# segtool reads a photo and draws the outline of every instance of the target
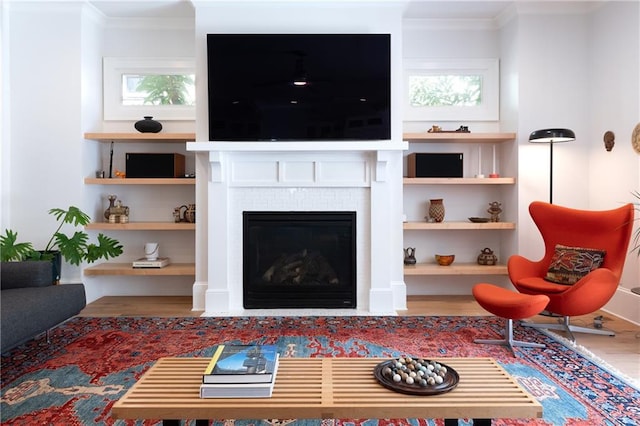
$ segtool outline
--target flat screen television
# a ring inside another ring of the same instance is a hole
[[[209,140],[214,141],[295,141],[390,140],[390,34],[207,34],[208,74]]]

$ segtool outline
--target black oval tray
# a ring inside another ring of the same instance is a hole
[[[388,360],[380,363],[374,368],[374,375],[380,384],[389,389],[401,393],[415,395],[435,395],[448,392],[454,389],[457,385],[459,381],[459,376],[457,372],[446,364],[439,363],[447,368],[447,373],[444,379],[443,383],[431,386],[421,387],[418,385],[411,385],[401,382],[396,383],[383,375],[382,371],[387,366],[392,366],[395,360]]]
[[[490,218],[478,217],[469,217],[468,220],[474,223],[486,223],[490,221]]]

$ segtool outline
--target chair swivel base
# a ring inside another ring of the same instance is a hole
[[[524,326],[539,329],[550,329],[564,331],[568,334],[571,342],[575,342],[575,337],[572,332],[577,332],[611,336],[615,336],[615,332],[608,330],[578,326],[570,324],[570,317],[564,316],[561,323],[534,323],[528,322],[521,324]]]
[[[504,334],[506,338],[502,339],[475,339],[473,342],[483,344],[494,344],[499,345],[508,346],[511,351],[515,357],[518,357],[513,347],[528,347],[543,348],[546,346],[542,344],[531,342],[520,341],[513,338],[513,319],[506,319],[506,325]]]

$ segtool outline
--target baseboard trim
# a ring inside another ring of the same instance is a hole
[[[618,289],[612,298],[602,309],[604,311],[630,322],[636,325],[640,325],[640,295],[633,293],[629,289],[622,287],[618,287]]]

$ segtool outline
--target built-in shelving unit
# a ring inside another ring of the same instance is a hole
[[[408,276],[439,275],[503,275],[507,273],[506,265],[496,265],[490,266],[486,265],[470,264],[455,264],[447,266],[442,266],[435,264],[427,264],[405,265],[404,270],[404,275]]]
[[[91,276],[121,275],[126,276],[195,276],[195,263],[174,263],[161,268],[133,268],[131,263],[107,262],[101,264],[90,266],[84,269],[84,275]],[[195,140],[195,133],[100,133],[85,133],[85,139],[105,143],[168,143],[181,144]],[[85,229],[89,230],[110,231],[114,232],[127,231],[195,231],[196,223],[178,222],[170,222],[136,221],[138,222],[119,223],[97,222],[88,224]],[[83,180],[86,185],[139,185],[142,192],[145,186],[170,185],[195,185],[195,178],[98,178],[88,177]]]
[[[516,133],[474,133],[452,132],[432,133],[424,132],[422,133],[404,133],[402,138],[411,144],[418,143],[446,144],[450,143],[487,144],[500,144],[513,142],[516,137]],[[479,275],[507,275],[507,266],[503,264],[488,266],[475,263],[455,263],[449,266],[441,266],[435,263],[420,263],[413,265],[404,265],[404,276]],[[478,223],[462,221],[445,221],[438,223],[423,221],[410,221],[403,223],[403,230],[407,232],[420,231],[428,232],[433,231],[484,231],[499,232],[516,230],[516,222],[494,222]],[[404,177],[403,182],[404,186],[421,185],[467,185],[471,187],[468,191],[481,191],[484,186],[504,185],[506,187],[515,185],[516,181],[515,177],[480,178],[473,177],[467,178],[410,178]],[[448,238],[440,233],[428,236],[437,235],[437,238]]]
[[[140,222],[118,223],[97,222],[91,223],[85,226],[85,229],[91,230],[134,231],[148,230],[169,231],[182,231],[195,230],[195,223],[177,222],[179,223],[171,222]]]
[[[189,141],[195,141],[195,133],[135,133],[101,132],[97,133],[88,132],[84,134],[84,138],[88,140],[93,140],[105,142],[126,142],[124,143],[139,142],[168,143],[186,142]]]
[[[403,178],[403,185],[511,185],[515,184],[515,178],[511,177],[504,177],[500,178]]]
[[[133,268],[131,263],[116,263],[110,262],[88,267],[84,269],[84,274],[88,276],[122,275],[127,276],[195,276],[195,263],[177,263],[171,264],[162,268]]]
[[[84,183],[88,185],[195,185],[195,178],[85,178]]]
[[[462,222],[457,222],[453,221],[449,222],[442,222],[438,223],[434,222],[428,222],[407,222],[403,223],[403,229],[406,230],[511,230],[516,228],[515,223],[511,222],[490,222],[484,223]]]
[[[436,132],[432,133],[428,132],[424,132],[420,133],[403,133],[403,139],[412,143],[427,142],[433,142],[440,143],[445,142],[468,143],[492,143],[511,142],[516,138],[516,133],[475,133],[453,132]]]

